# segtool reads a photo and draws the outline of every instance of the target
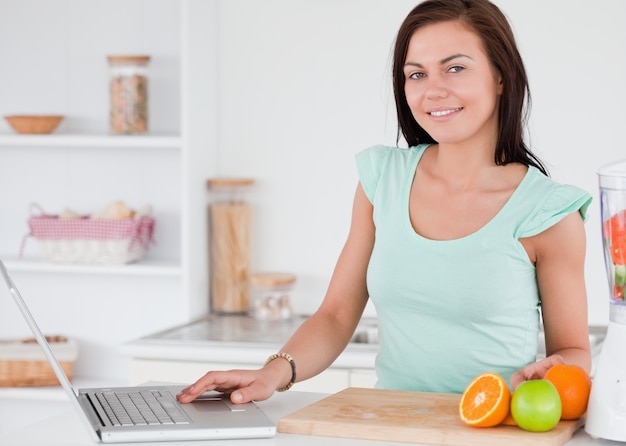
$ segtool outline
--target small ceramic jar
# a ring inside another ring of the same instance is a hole
[[[265,320],[283,320],[291,318],[292,314],[292,310],[290,300],[290,295],[297,276],[293,274],[287,273],[258,273],[251,276],[251,291],[253,303],[252,311],[255,318]]]

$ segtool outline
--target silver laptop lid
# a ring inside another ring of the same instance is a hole
[[[67,394],[73,406],[78,412],[90,435],[95,442],[100,442],[100,439],[94,430],[78,399],[77,395],[74,390],[68,378],[54,354],[45,337],[35,321],[30,311],[15,284],[9,275],[4,263],[0,260],[0,271],[14,300],[46,357],[62,387]]]

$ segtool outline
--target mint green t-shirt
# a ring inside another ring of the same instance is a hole
[[[591,199],[588,193],[573,186],[558,184],[532,166],[509,200],[496,216],[478,231],[460,239],[440,241],[423,238],[415,232],[409,218],[409,194],[416,167],[427,145],[406,149],[376,146],[359,153],[356,158],[360,182],[374,209],[375,242],[367,273],[367,287],[378,317],[380,349],[376,359],[377,387],[391,389],[461,393],[475,376],[486,371],[497,371],[508,381],[512,373],[536,359],[540,301],[535,269],[518,239],[539,234],[572,212],[579,212],[584,219]]]

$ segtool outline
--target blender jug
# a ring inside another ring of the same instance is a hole
[[[626,442],[626,262],[626,159],[603,167],[598,171],[602,222],[602,237],[605,262],[609,286],[609,322],[606,336],[595,375],[592,382],[585,427],[586,432],[593,437]]]

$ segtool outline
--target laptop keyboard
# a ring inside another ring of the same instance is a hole
[[[171,396],[156,390],[142,390],[127,392],[105,391],[96,393],[96,397],[106,413],[111,423],[116,426],[149,425],[178,424],[189,424],[188,418],[173,400]]]

